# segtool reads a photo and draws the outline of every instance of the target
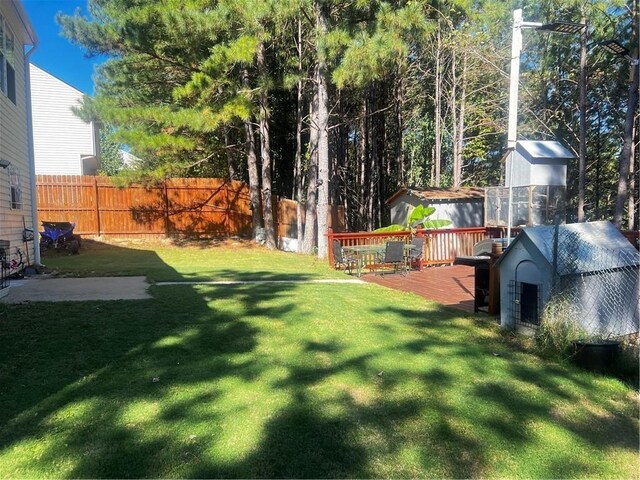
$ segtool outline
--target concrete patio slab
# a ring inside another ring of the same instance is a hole
[[[149,286],[144,276],[133,276],[129,277],[100,277],[78,278],[60,278],[32,277],[19,280],[12,280],[6,296],[0,300],[3,303],[44,302],[79,301],[104,300],[135,300],[152,298],[148,291]]]

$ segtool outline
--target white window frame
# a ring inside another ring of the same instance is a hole
[[[2,15],[0,15],[0,91],[16,105],[16,93],[15,62],[16,58],[15,53],[15,47],[16,45],[15,36]]]
[[[11,165],[8,170],[9,184],[9,194],[10,208],[13,210],[20,210],[23,208],[22,195],[21,182],[21,178],[19,169],[15,166]]]

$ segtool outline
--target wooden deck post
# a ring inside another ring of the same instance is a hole
[[[425,254],[426,240],[423,245],[423,249],[422,254],[419,260],[418,261],[418,269],[421,271],[423,268],[423,266]],[[422,238],[424,236],[423,235],[422,231],[418,230],[416,237]]]
[[[333,252],[333,242],[334,236],[332,227],[329,227],[328,230],[327,236],[328,238],[327,243],[328,253],[327,257],[329,261],[330,266],[334,266],[335,264]]]

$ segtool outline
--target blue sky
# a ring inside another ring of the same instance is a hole
[[[76,88],[84,93],[93,94],[93,84],[92,77],[95,64],[99,63],[101,59],[89,59],[85,57],[82,49],[72,44],[60,35],[60,28],[55,21],[55,17],[58,12],[62,12],[66,14],[73,14],[79,7],[85,15],[87,0],[21,0],[39,38],[39,44],[31,59],[32,63]]]

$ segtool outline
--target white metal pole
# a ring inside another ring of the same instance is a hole
[[[509,113],[507,139],[507,148],[513,149],[507,159],[508,174],[504,177],[508,180],[508,214],[507,237],[507,247],[511,241],[512,212],[513,194],[513,164],[515,148],[517,140],[518,98],[520,59],[522,44],[522,9],[516,9],[513,13],[512,42],[510,73],[509,108]]]
[[[513,12],[512,43],[510,73],[509,105],[508,112],[509,113],[507,139],[507,148],[514,148],[517,140],[518,98],[519,77],[520,63],[520,58],[522,46],[522,10],[518,9]]]

